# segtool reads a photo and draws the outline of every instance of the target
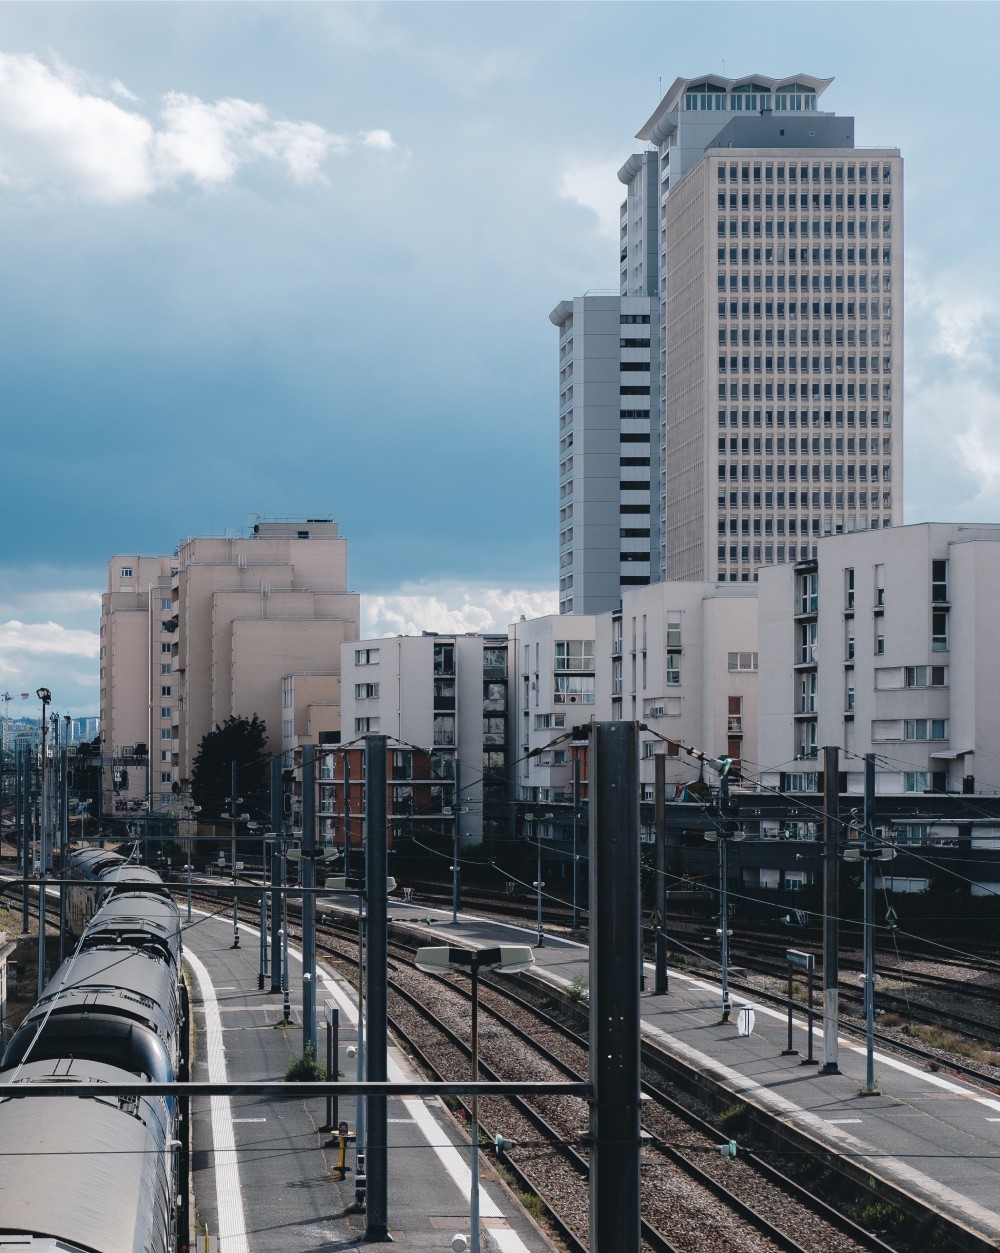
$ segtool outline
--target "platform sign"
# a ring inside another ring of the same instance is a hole
[[[813,992],[814,954],[790,949],[786,951],[787,969],[787,1045],[781,1054],[786,1056],[797,1055],[798,1050],[793,1047],[793,969],[805,971],[807,991],[807,1003],[806,1010],[808,1041],[808,1054],[801,1064],[806,1065],[818,1064],[813,1055],[813,1029],[814,1023]]]

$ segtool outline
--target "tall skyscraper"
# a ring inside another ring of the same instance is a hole
[[[603,612],[629,584],[670,579],[753,581],[760,566],[810,557],[821,536],[897,525],[902,514],[902,161],[896,149],[855,149],[853,119],[822,112],[816,106],[832,79],[708,76],[676,80],[636,137],[650,145],[618,171],[628,190],[621,212],[620,294],[565,301],[549,316],[560,328],[560,611]],[[614,360],[609,326],[617,314],[621,331]],[[642,318],[641,301],[650,305],[640,336],[628,317]],[[617,538],[617,582],[611,554]]]

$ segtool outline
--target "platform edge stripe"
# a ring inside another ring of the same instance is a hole
[[[215,1168],[213,1172],[217,1192],[219,1253],[249,1253],[246,1236],[246,1220],[243,1206],[232,1118],[231,1100],[227,1097],[211,1097],[211,1121]],[[185,958],[198,981],[205,1012],[208,1069],[210,1082],[227,1082],[227,1072],[219,1008],[213,984],[206,968],[193,953],[186,951]]]

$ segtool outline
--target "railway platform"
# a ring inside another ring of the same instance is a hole
[[[967,1247],[1000,1247],[1000,1097],[940,1069],[934,1072],[881,1051],[875,1050],[876,1095],[866,1095],[866,1051],[863,1043],[840,1037],[836,1072],[825,1073],[822,1064],[809,1065],[805,1017],[793,1017],[793,1046],[798,1052],[789,1055],[786,1011],[734,995],[732,1021],[722,1023],[720,987],[708,979],[670,971],[668,994],[641,993],[642,1034],[706,1078],[732,1091],[734,1102],[746,1102],[769,1112],[820,1153],[831,1152],[852,1162],[858,1171],[887,1181],[896,1189],[933,1207],[971,1235]],[[389,922],[426,937],[426,942],[483,946],[506,942],[534,943],[536,928],[460,914],[457,927],[448,911],[392,901]],[[587,947],[571,939],[547,932],[542,947],[536,947],[534,976],[563,989],[586,986],[589,976]],[[746,1004],[754,1009],[754,1028],[749,1037],[739,1035],[736,1012]],[[814,1024],[813,1056],[823,1062],[822,1016]],[[646,963],[646,988],[653,987],[653,967]]]
[[[220,1253],[315,1253],[316,1249],[359,1250],[365,1245],[365,1216],[356,1203],[353,1147],[347,1156],[345,1177],[339,1180],[339,1141],[326,1131],[327,1101],[216,1097],[196,1102],[192,1114],[192,1172],[198,1228],[194,1247]],[[192,974],[192,1007],[197,1041],[191,1079],[224,1082],[284,1079],[288,1064],[302,1053],[301,952],[290,946],[290,1022],[284,1020],[282,994],[258,989],[259,932],[241,924],[242,945],[234,949],[231,917],[195,913],[184,934],[185,956]],[[469,1233],[470,1150],[438,1099],[395,1099],[388,1102],[389,1160],[389,1230],[392,1240],[416,1251],[450,1251],[453,1235]],[[550,1243],[484,1161],[480,1206],[484,1253],[551,1253]],[[319,1013],[328,999],[339,1009],[339,1070],[353,1077],[356,1063],[347,1050],[357,1045],[357,1011],[353,992],[320,964]],[[390,1049],[389,1079],[414,1078],[405,1056]],[[332,1120],[356,1127],[355,1101],[340,1099]],[[325,1049],[322,1017],[319,1028],[321,1059]]]

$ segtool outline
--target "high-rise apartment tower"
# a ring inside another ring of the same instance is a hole
[[[897,525],[902,517],[902,166],[898,149],[855,149],[853,120],[818,110],[819,98],[833,80],[800,75],[786,78],[708,76],[676,80],[636,136],[650,145],[618,172],[628,191],[621,213],[619,298],[590,296],[561,304],[550,316],[560,329],[560,611],[601,612],[629,585],[663,578],[753,582],[759,566],[809,558],[821,536]],[[610,363],[610,333],[588,334],[599,305],[606,320],[619,317],[617,374]],[[642,292],[649,300],[648,334],[636,335],[626,321]],[[634,441],[643,408],[648,410],[648,460],[638,456]],[[648,468],[645,502],[634,496],[640,471]],[[648,501],[648,538],[633,508]],[[609,551],[618,539],[618,587]],[[612,490],[615,451],[618,458],[617,503]],[[633,554],[641,537],[649,566]]]

